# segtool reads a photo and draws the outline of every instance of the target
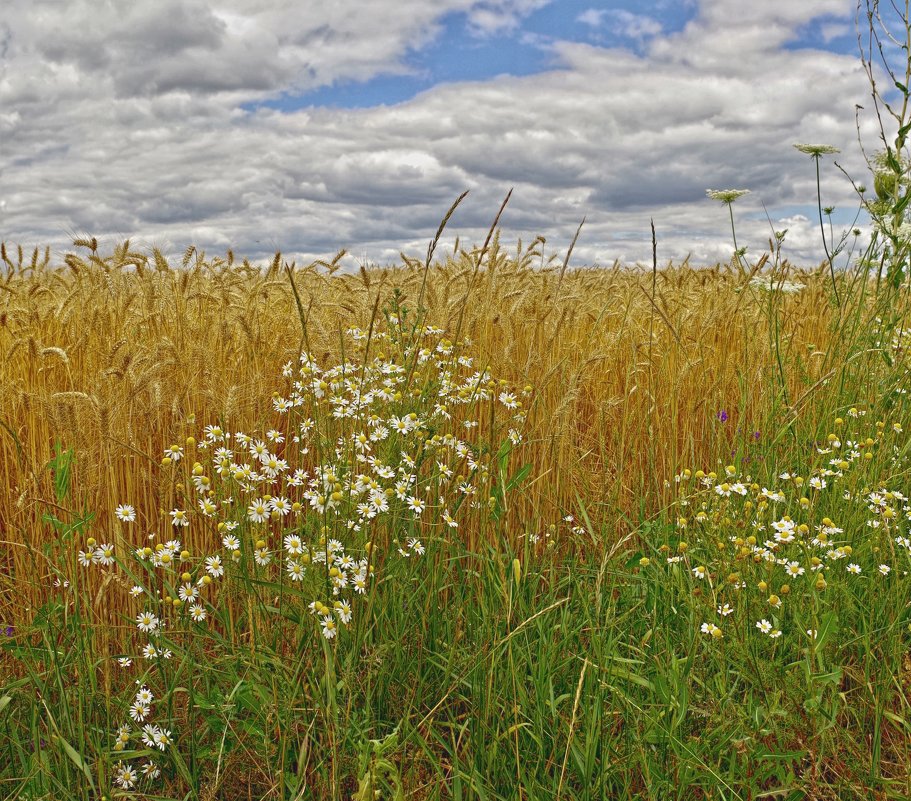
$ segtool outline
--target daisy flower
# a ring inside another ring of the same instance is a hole
[[[268,519],[270,512],[269,506],[267,502],[260,498],[253,501],[251,505],[248,508],[248,519],[255,523],[260,523],[264,522]]]
[[[224,567],[221,559],[219,555],[214,555],[205,558],[205,568],[207,573],[213,578],[218,578],[224,575]]]
[[[145,611],[138,614],[136,618],[137,627],[144,633],[153,633],[158,629],[160,622],[159,618],[150,612]]]
[[[125,504],[121,504],[116,507],[115,512],[116,517],[123,522],[134,522],[136,518],[136,513],[133,506]]]

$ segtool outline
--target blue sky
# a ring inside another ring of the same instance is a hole
[[[593,2],[589,0],[561,0],[535,10],[523,19],[520,32],[510,30],[481,34],[473,30],[469,13],[449,12],[438,21],[439,31],[432,42],[417,49],[404,51],[402,58],[405,74],[382,74],[366,81],[341,81],[303,93],[291,93],[245,106],[251,109],[264,106],[283,111],[292,111],[307,107],[366,108],[403,102],[440,83],[487,80],[500,75],[525,76],[560,68],[559,60],[548,50],[548,44],[556,40],[585,43],[601,47],[620,47],[642,52],[645,39],[625,34],[620,27],[611,25],[611,14],[619,11],[641,16],[658,12],[663,33],[681,31],[695,13],[695,5],[682,2]],[[809,26],[807,40],[812,40],[815,26]],[[601,25],[591,24],[600,16]]]
[[[351,262],[392,263],[405,253],[421,253],[449,205],[466,188],[471,192],[450,222],[447,242],[481,240],[507,191],[514,193],[501,221],[503,242],[545,236],[554,253],[566,248],[583,216],[587,221],[572,258],[583,265],[650,260],[650,219],[657,225],[660,258],[705,263],[731,258],[727,210],[705,198],[708,188],[749,188],[735,206],[739,242],[759,258],[772,228],[787,231],[786,252],[792,261],[814,264],[822,258],[813,163],[792,148],[795,142],[824,142],[842,150],[822,163],[823,205],[835,205],[834,226],[850,226],[859,202],[837,163],[860,182],[871,182],[856,139],[854,105],[867,103],[869,92],[856,50],[855,0],[660,0],[652,2],[577,0],[306,0],[141,0],[114,13],[99,10],[96,0],[10,0],[0,23],[0,190],[0,240],[67,251],[74,233],[94,235],[111,245],[125,238],[179,254],[189,245],[265,259],[276,249],[301,262],[348,248]],[[868,113],[860,122],[867,148],[876,150],[876,121]]]

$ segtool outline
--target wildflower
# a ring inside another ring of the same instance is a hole
[[[142,686],[137,693],[135,698],[136,702],[147,704],[151,704],[154,700],[154,695],[148,687]]]
[[[270,499],[269,503],[271,510],[278,513],[283,517],[291,511],[291,503],[286,497],[278,497]]]
[[[161,774],[160,768],[152,762],[148,762],[142,767],[142,772],[145,778],[150,779],[158,778]]]
[[[240,547],[240,542],[237,536],[232,534],[224,536],[222,542],[225,548],[231,551],[238,551]]]
[[[213,578],[218,578],[224,575],[224,567],[220,557],[217,555],[206,557],[204,564],[205,563],[206,572]]]
[[[144,589],[138,585],[133,585],[130,590],[130,595],[133,597],[138,597],[144,593]]]
[[[347,601],[338,601],[335,605],[336,614],[341,622],[346,625],[350,623],[352,616],[352,611],[350,603]]]
[[[717,639],[722,637],[722,631],[716,624],[705,622],[701,626],[701,632],[709,635]]]
[[[337,627],[332,617],[327,615],[322,617],[321,624],[322,622],[322,635],[328,640],[333,639],[337,633]]]
[[[175,444],[165,450],[163,456],[166,458],[170,458],[172,462],[177,462],[183,457],[183,449]]]
[[[890,565],[884,564],[879,564],[878,570],[882,576],[886,576],[890,573],[891,569]]]
[[[815,629],[809,629],[805,631],[807,632],[806,633],[810,638],[815,640],[817,637],[817,630]]]
[[[77,559],[80,565],[84,567],[88,567],[92,565],[94,561],[94,554],[91,552],[86,552],[82,550],[78,551]]]
[[[805,569],[799,565],[799,563],[795,561],[791,561],[786,564],[785,569],[789,576],[793,577],[797,577],[802,575],[805,573]]]
[[[179,599],[184,602],[192,602],[197,598],[199,591],[194,585],[188,582],[182,585],[178,591]]]
[[[731,608],[729,604],[726,603],[718,606],[717,611],[720,616],[725,617],[733,613],[734,610]]]
[[[172,520],[172,525],[176,527],[184,527],[189,526],[189,521],[186,512],[175,508],[170,513]]]
[[[425,508],[425,503],[419,499],[414,496],[410,496],[408,499],[408,507],[414,512],[415,516],[419,516],[423,512]]]
[[[839,149],[833,146],[825,144],[813,144],[795,143],[793,146],[801,152],[814,158],[818,158],[822,155],[835,154],[840,153]]]
[[[123,522],[134,522],[136,518],[136,513],[134,507],[124,504],[116,506],[115,513],[116,517]]]
[[[190,608],[190,616],[193,621],[199,623],[204,621],[207,617],[207,613],[204,607],[199,604],[193,604]]]
[[[108,544],[101,544],[96,550],[94,554],[94,560],[106,567],[114,564],[114,550],[112,545]]]
[[[152,708],[147,704],[136,700],[131,706],[129,712],[130,716],[134,721],[143,722],[150,713]]]
[[[692,572],[696,578],[701,579],[705,579],[707,572],[705,566],[699,566],[692,568]]]
[[[271,563],[271,556],[266,546],[261,548],[257,548],[254,552],[254,559],[257,565],[264,567]]]
[[[122,764],[116,768],[114,782],[120,787],[127,790],[132,789],[135,785],[138,778],[138,774],[134,768],[128,764]]]
[[[809,486],[815,489],[820,490],[826,488],[827,483],[822,477],[814,476],[809,479]]]
[[[720,422],[724,423],[730,418],[726,410],[722,409],[715,415]]]
[[[420,556],[425,553],[425,549],[423,545],[419,539],[414,538],[410,538],[407,542],[408,548],[413,551]]]
[[[264,522],[268,519],[270,512],[269,506],[267,502],[261,499],[255,499],[248,508],[248,519],[255,523],[260,523]]]
[[[160,622],[159,618],[150,612],[146,611],[140,613],[136,618],[137,627],[144,633],[153,633],[158,629]]]
[[[750,193],[750,190],[740,189],[733,189],[721,190],[707,189],[706,194],[710,199],[717,200],[725,204],[730,205],[739,198]]]
[[[117,659],[117,661],[119,666],[124,669],[130,667],[133,663],[131,658],[127,657],[121,657]]]
[[[297,582],[302,580],[306,571],[306,567],[295,560],[288,560],[286,567],[287,572],[291,580]]]
[[[862,572],[860,566],[854,563],[849,563],[846,569],[850,573],[857,575]]]
[[[765,634],[770,634],[773,628],[771,623],[767,619],[762,619],[755,624],[760,631]]]

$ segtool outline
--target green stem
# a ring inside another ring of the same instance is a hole
[[[841,304],[837,289],[832,258],[828,250],[822,216],[821,195],[819,160],[819,155],[814,155],[814,159],[816,167],[816,173],[818,208],[820,226],[824,250],[829,264],[830,270],[836,302],[840,309]]]

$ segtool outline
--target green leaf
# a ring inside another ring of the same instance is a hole
[[[838,626],[838,617],[836,611],[830,611],[822,616],[816,638],[816,650],[819,651],[824,647],[826,641],[837,632]]]
[[[58,732],[57,735],[57,740],[65,753],[70,760],[87,778],[92,789],[95,789],[94,781],[90,769],[82,757]]]
[[[511,492],[524,482],[531,472],[532,466],[530,463],[524,465],[514,473],[512,477],[508,481],[505,488],[506,492]]]

